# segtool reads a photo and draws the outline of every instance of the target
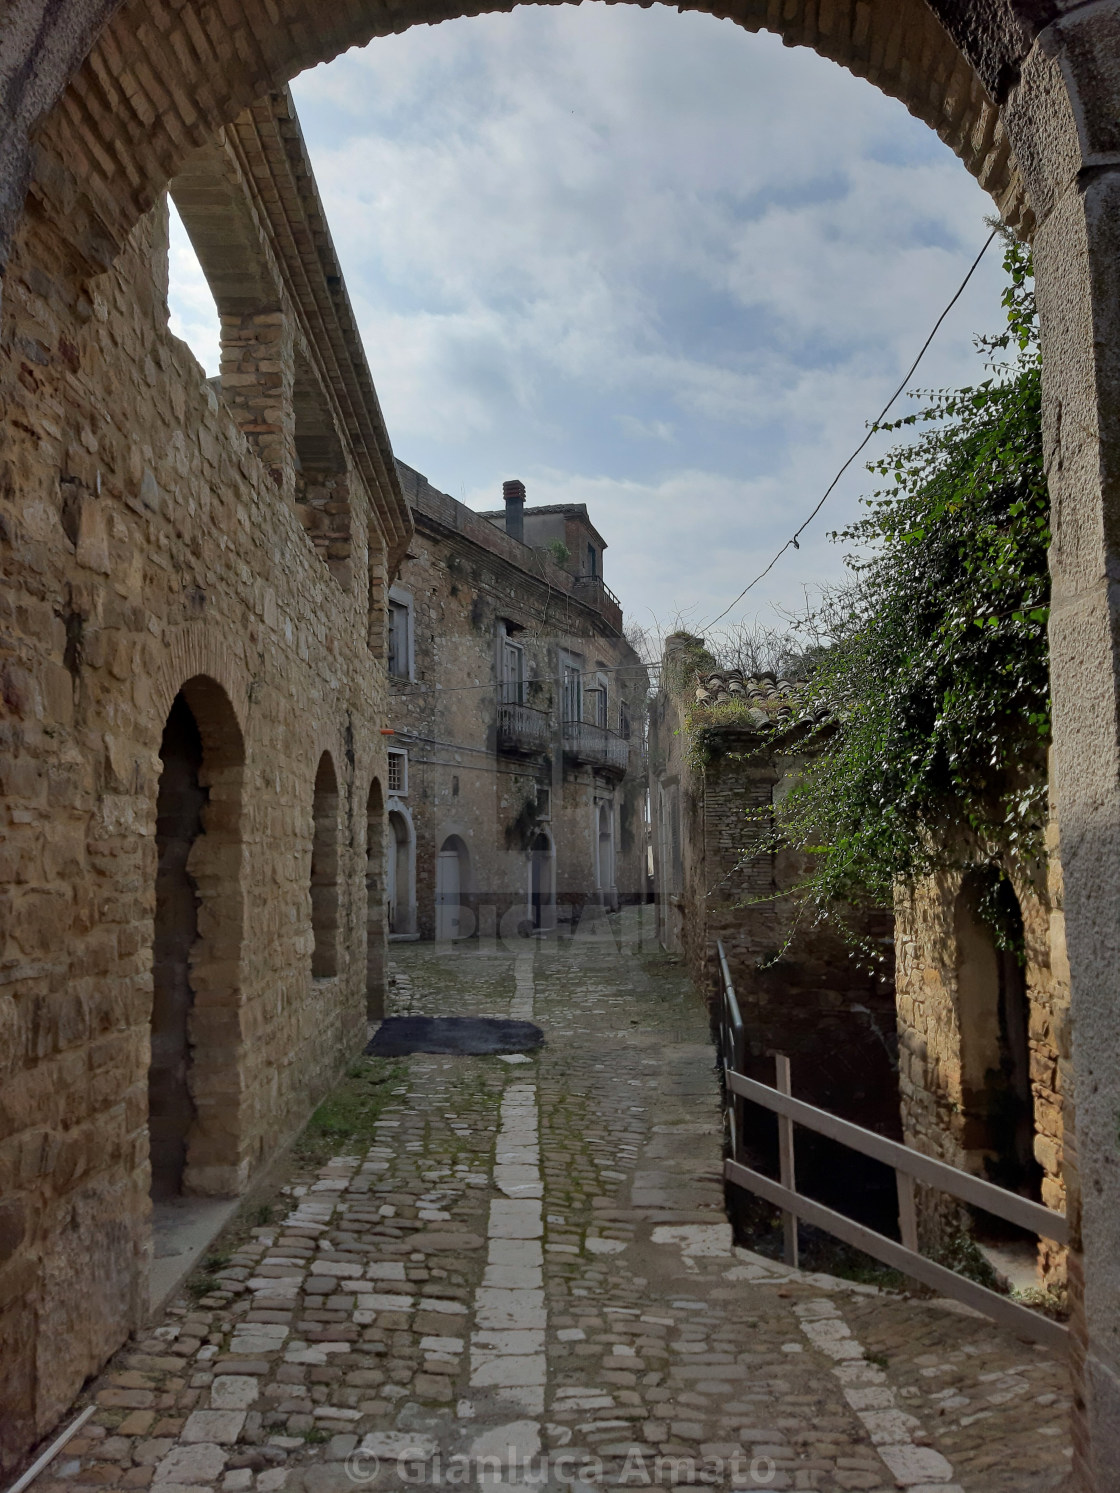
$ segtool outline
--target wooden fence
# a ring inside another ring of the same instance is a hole
[[[776,1085],[772,1087],[744,1076],[745,1031],[722,943],[717,944],[721,984],[719,1044],[728,1101],[730,1155],[724,1165],[725,1180],[750,1191],[782,1209],[786,1261],[798,1264],[797,1225],[799,1219],[821,1228],[906,1275],[989,1316],[1016,1334],[1064,1351],[1068,1346],[1068,1327],[926,1258],[919,1252],[914,1187],[919,1181],[1060,1245],[1069,1241],[1066,1216],[791,1096],[789,1057],[776,1056]],[[797,1192],[794,1135],[797,1123],[891,1167],[895,1173],[901,1243]],[[760,1105],[778,1116],[780,1181],[775,1181],[742,1163],[743,1100]]]

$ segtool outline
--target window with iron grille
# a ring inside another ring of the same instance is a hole
[[[407,754],[403,751],[390,750],[388,754],[387,781],[389,794],[402,795],[407,794]]]

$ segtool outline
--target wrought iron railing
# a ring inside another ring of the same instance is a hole
[[[531,753],[547,751],[551,740],[551,716],[549,712],[516,703],[500,703],[498,714],[498,744],[500,749],[509,751]]]
[[[563,726],[564,749],[569,755],[582,762],[604,766],[624,774],[629,764],[630,745],[624,738],[604,727],[591,722],[567,720]]]

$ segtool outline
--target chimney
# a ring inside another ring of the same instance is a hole
[[[511,537],[520,542],[524,542],[524,511],[526,495],[524,483],[515,479],[503,482],[503,496],[505,508],[505,532]]]

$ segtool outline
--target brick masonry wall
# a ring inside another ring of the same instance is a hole
[[[378,642],[385,552],[359,473],[349,470],[354,571],[371,564],[371,584],[342,589],[312,545],[292,504],[187,349],[166,329],[164,220],[158,211],[141,224],[113,272],[86,283],[71,273],[46,225],[28,217],[6,278],[0,373],[0,547],[6,582],[0,597],[0,785],[4,798],[0,864],[0,1415],[7,1458],[51,1425],[144,1311],[150,1245],[146,1114],[155,878],[155,809],[161,732],[176,694],[184,685],[201,730],[209,805],[193,865],[200,901],[200,943],[195,947],[192,1082],[198,1114],[186,1180],[202,1191],[235,1193],[296,1129],[364,1037],[366,948],[366,803],[372,777],[384,778],[384,670],[365,641]],[[337,977],[311,980],[310,884],[313,781],[322,752],[331,753],[340,788]]]

